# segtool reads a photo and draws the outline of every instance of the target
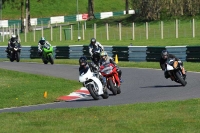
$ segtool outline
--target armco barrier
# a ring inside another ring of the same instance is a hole
[[[68,50],[71,49],[67,46],[56,46],[55,49],[55,58],[58,59],[69,59],[69,55],[70,51]]]
[[[128,54],[129,50],[128,52],[128,47],[127,47],[113,46],[112,52],[113,54],[113,56],[111,57],[115,58],[115,55],[118,55],[118,60],[124,61],[128,61],[129,52]]]
[[[129,47],[128,51],[129,55],[128,57],[128,61],[146,61],[146,56],[147,46],[129,46],[128,49]]]
[[[186,59],[187,54],[186,56],[186,50],[187,50],[186,46],[166,46],[166,50],[170,52],[168,53],[170,53],[174,55],[180,59],[180,60],[185,61]]]
[[[0,58],[7,58],[7,53],[5,51],[6,47],[5,46],[1,46],[0,49]]]
[[[121,61],[136,61],[134,62],[141,61],[147,61],[158,62],[160,58],[161,54],[160,56],[162,50],[167,50],[172,54],[179,58],[183,61],[194,62],[200,62],[200,46],[174,46],[158,47],[138,46],[120,46],[104,46],[104,50],[107,51],[107,52],[109,56],[114,58],[115,60],[115,55],[118,55],[118,60]],[[54,48],[54,52],[53,54],[55,59],[78,59],[82,56],[86,56],[89,60],[90,58],[89,50],[88,46],[80,45],[72,45],[68,46],[55,46]],[[40,58],[38,55],[38,47],[36,46],[22,46],[21,54],[21,58],[32,59]],[[0,58],[6,58],[7,53],[5,52],[6,46],[0,46]]]
[[[200,62],[200,46],[187,46],[186,49],[187,47],[186,54],[186,61],[191,62]]]
[[[163,47],[147,47],[147,51],[146,52],[147,56],[146,57],[146,61],[154,62],[158,62],[160,59],[161,54],[162,50],[165,50],[167,48]]]

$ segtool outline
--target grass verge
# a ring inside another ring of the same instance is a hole
[[[18,72],[8,70],[0,69],[0,76],[1,74],[0,81],[0,95],[1,93],[0,102],[0,108],[13,107],[28,105],[32,105],[45,103],[49,103],[55,101],[59,96],[66,95],[78,89],[83,85],[79,83],[79,82],[60,78],[56,78],[48,76],[37,75]],[[43,95],[46,90],[47,92],[47,98],[44,98]]]
[[[199,99],[190,99],[192,100],[180,101],[170,101],[166,102],[135,104],[133,105],[131,104],[115,106],[99,107],[94,107],[74,109],[60,109],[37,111],[25,113],[4,113],[0,114],[1,132],[8,133],[15,132],[19,132],[23,133],[27,132],[32,133],[41,132],[56,133],[54,132],[65,133],[74,133],[72,132],[80,133],[84,132],[109,133],[131,133],[135,132],[144,133],[172,133],[183,132],[191,133],[200,132],[200,115],[199,111],[200,107],[199,105],[200,101]]]

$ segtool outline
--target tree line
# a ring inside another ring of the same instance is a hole
[[[169,17],[186,16],[195,16],[200,15],[200,0],[130,0],[132,6],[135,11],[136,9],[136,13],[147,20],[158,20],[162,17]]]

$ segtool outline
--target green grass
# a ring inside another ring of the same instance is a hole
[[[1,74],[0,81],[0,95],[1,93],[0,102],[0,108],[10,107],[14,107],[26,105],[30,105],[46,103],[54,102],[58,97],[65,95],[67,95],[75,90],[79,89],[82,85],[77,81],[65,80],[65,79],[46,76],[30,74],[17,72],[8,70],[0,69],[0,76]],[[44,98],[43,95],[46,90],[48,98]]]
[[[164,21],[164,37],[165,38],[161,39],[160,26],[160,22],[149,22],[149,28],[148,39],[146,39],[145,24],[140,22],[135,22],[135,38],[136,39],[132,40],[132,28],[131,26],[132,22],[127,23],[126,20],[129,16],[129,15],[121,17],[110,18],[103,20],[98,20],[88,21],[85,32],[84,31],[85,36],[85,40],[77,41],[78,34],[77,21],[73,27],[73,40],[65,40],[65,36],[64,31],[65,28],[69,28],[69,26],[63,26],[61,34],[62,36],[62,41],[60,41],[60,31],[59,27],[53,29],[53,39],[51,42],[51,33],[50,29],[45,29],[44,34],[45,38],[54,46],[78,45],[89,45],[90,39],[94,36],[93,23],[97,23],[96,37],[99,42],[104,45],[115,46],[128,46],[132,43],[133,46],[186,46],[184,45],[191,46],[195,46],[200,45],[200,33],[198,32],[200,28],[200,22],[197,18],[196,22],[195,33],[196,33],[194,39],[192,36],[192,28],[190,20],[179,20],[179,37],[175,39],[175,26],[173,20],[168,21]],[[37,44],[42,35],[42,31],[36,31],[35,36],[35,43],[34,40],[34,36],[33,32],[27,33],[27,42],[25,42],[25,35],[20,33],[20,37],[22,46],[37,46]],[[119,30],[117,27],[117,20],[122,18],[122,40],[119,40]],[[106,35],[105,24],[106,21],[109,21],[109,40],[106,39]],[[5,42],[0,42],[0,46],[4,46],[7,45],[8,36],[5,36]],[[83,40],[82,31],[82,25],[85,22],[80,22],[80,30],[79,32]]]
[[[62,133],[78,133],[87,132],[103,133],[101,132],[110,133],[133,133],[137,132],[142,133],[175,133],[179,132],[184,133],[195,133],[200,132],[200,115],[199,111],[200,107],[199,105],[200,101],[199,99],[190,99],[192,100],[178,101],[170,101],[166,102],[150,103],[130,104],[113,106],[99,107],[80,108],[68,109],[52,109],[40,111],[36,111],[25,113],[4,113],[0,114],[0,124],[1,132],[8,133],[16,132],[25,133],[40,133],[38,132],[53,133],[57,132]]]
[[[30,3],[30,14],[31,18],[40,18],[58,16],[66,16],[73,15],[77,14],[77,1],[75,0],[71,1],[73,0],[40,0],[34,1],[36,0],[31,0]],[[95,1],[94,3],[94,7],[95,13],[113,11],[123,11],[125,8],[125,2],[121,0],[111,0],[107,1]],[[15,2],[9,0],[9,2],[5,2],[3,6],[2,15],[2,19],[19,19],[21,16],[20,8],[20,4],[15,4]],[[88,0],[78,0],[78,12],[81,13],[87,13],[88,5]]]

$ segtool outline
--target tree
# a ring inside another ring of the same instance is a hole
[[[21,33],[25,32],[24,31],[24,0],[21,0]]]
[[[128,14],[129,8],[128,10],[129,6],[129,1],[127,0],[125,0],[125,6],[126,14]]]
[[[28,31],[31,31],[30,16],[30,0],[26,0],[26,31],[28,34]]]
[[[89,20],[94,19],[95,18],[94,11],[94,0],[88,0],[88,10]]]

